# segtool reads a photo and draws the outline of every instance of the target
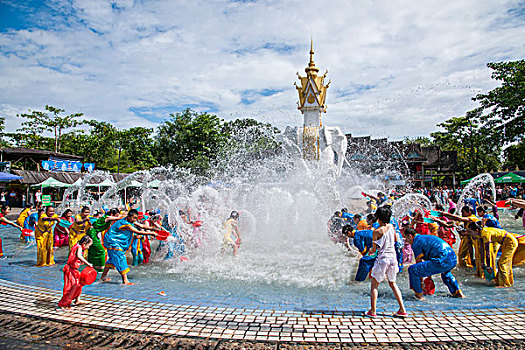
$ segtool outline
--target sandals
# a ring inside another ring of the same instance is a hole
[[[371,312],[371,310],[368,310],[365,314],[364,312],[364,316],[367,317],[371,318],[375,318],[377,315]]]
[[[401,312],[398,310],[397,312],[393,314],[393,317],[401,318],[405,318],[409,315],[405,312]]]

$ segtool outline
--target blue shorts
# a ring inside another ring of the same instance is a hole
[[[106,267],[115,268],[119,273],[123,274],[127,274],[130,270],[126,259],[125,252],[122,250],[109,247],[108,246],[107,251],[108,258],[105,265]]]

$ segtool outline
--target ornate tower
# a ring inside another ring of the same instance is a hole
[[[305,69],[306,77],[302,77],[297,73],[298,78],[300,79],[300,87],[295,82],[294,84],[298,92],[299,97],[298,108],[303,115],[303,135],[302,140],[303,158],[310,160],[319,160],[320,155],[319,132],[322,126],[321,117],[321,113],[326,111],[325,99],[326,97],[326,91],[329,86],[330,82],[324,86],[324,80],[328,72],[327,70],[324,75],[318,76],[319,69],[315,65],[313,58],[314,53],[313,48],[313,39],[311,40],[310,61]]]

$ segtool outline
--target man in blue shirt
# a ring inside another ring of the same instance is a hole
[[[374,265],[376,258],[371,256],[367,254],[372,247],[373,244],[372,239],[373,230],[363,230],[355,231],[348,225],[343,226],[343,234],[352,238],[354,246],[358,249],[361,254],[363,255],[359,262],[359,265],[356,273],[355,280],[360,282],[365,281]]]
[[[104,282],[110,281],[107,275],[110,269],[116,269],[121,275],[123,284],[128,285],[134,284],[128,281],[127,274],[130,270],[128,266],[125,253],[131,245],[134,235],[146,235],[155,237],[157,234],[153,232],[149,231],[138,230],[134,225],[138,219],[138,211],[135,209],[130,209],[126,218],[116,221],[110,228],[104,236],[104,245],[107,250],[108,259],[107,259],[104,270],[101,277],[101,281]]]
[[[457,257],[450,245],[440,238],[432,235],[420,235],[412,228],[407,228],[404,233],[406,240],[412,247],[416,259],[416,263],[408,268],[410,284],[410,288],[414,290],[416,298],[423,300],[423,290],[421,284],[421,278],[440,273],[444,283],[448,288],[453,297],[464,298],[463,294],[459,288],[458,282],[450,271],[457,265]]]

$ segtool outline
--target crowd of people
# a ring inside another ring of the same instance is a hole
[[[162,217],[160,209],[147,211],[143,213],[133,207],[137,203],[131,200],[124,209],[103,208],[92,213],[89,207],[82,207],[75,216],[71,209],[66,209],[59,217],[53,206],[38,208],[33,213],[31,204],[26,206],[14,222],[6,218],[10,213],[10,207],[3,205],[0,214],[0,224],[13,226],[21,230],[20,239],[29,245],[36,245],[36,267],[43,267],[55,265],[54,254],[55,249],[69,249],[68,259],[64,269],[64,296],[58,306],[65,308],[71,307],[72,303],[81,304],[80,298],[82,283],[79,267],[83,264],[101,273],[100,282],[110,282],[109,271],[114,269],[119,273],[124,285],[134,285],[127,277],[130,270],[126,254],[131,252],[131,266],[149,263],[152,252],[150,238],[156,238],[160,241],[155,251],[166,260],[178,257],[182,261],[188,261],[186,247],[196,248],[203,244],[203,236],[201,231],[202,221],[190,219],[190,209],[179,210],[177,217],[170,219],[166,212]],[[223,227],[224,233],[222,251],[231,250],[233,255],[236,255],[241,243],[240,233],[237,224],[239,213],[234,210],[224,222]],[[0,258],[4,255],[0,238]]]
[[[499,221],[498,205],[487,199],[482,190],[476,198],[465,198],[464,203],[456,203],[460,193],[445,187],[431,190],[423,189],[419,192],[432,199],[433,208],[422,208],[404,213],[402,217],[393,217],[391,206],[409,190],[403,189],[391,192],[388,196],[383,193],[361,193],[367,198],[366,205],[361,212],[351,213],[345,208],[335,212],[328,222],[328,234],[332,240],[350,250],[357,249],[361,256],[355,277],[356,282],[371,279],[371,306],[365,315],[375,318],[379,284],[386,279],[399,305],[399,309],[393,316],[404,317],[406,313],[401,292],[396,282],[396,275],[408,266],[409,287],[418,300],[434,292],[432,275],[440,274],[452,297],[465,298],[453,273],[455,267],[473,268],[477,277],[486,279],[498,287],[510,287],[514,283],[512,267],[525,263],[525,236],[506,231]],[[34,210],[32,205],[26,205],[15,221],[9,220],[10,206],[1,206],[0,224],[13,226],[21,230],[20,239],[27,244],[36,246],[36,267],[54,266],[54,249],[69,249],[69,254],[64,271],[64,296],[58,306],[66,308],[79,303],[82,286],[79,269],[83,263],[101,273],[100,282],[109,282],[112,269],[118,271],[123,285],[132,285],[128,278],[129,268],[127,256],[131,255],[131,266],[149,263],[152,253],[151,237],[160,240],[155,252],[166,259],[188,260],[187,251],[200,247],[205,239],[202,230],[203,222],[187,208],[179,210],[178,214],[171,217],[157,209],[140,212],[132,199],[125,208],[103,209],[92,212],[89,207],[83,207],[75,214],[71,208],[58,215],[52,205],[41,209],[40,200]],[[233,210],[223,223],[222,251],[237,255],[242,242],[238,225],[239,213]],[[510,198],[504,204],[517,209],[516,219],[522,218],[525,228],[525,200],[517,197],[523,196],[519,191],[509,191]],[[0,239],[0,258],[3,253]]]
[[[463,204],[452,201],[460,195],[454,191],[448,192],[446,188],[432,193],[420,192],[433,198],[433,208],[419,208],[404,214],[398,218],[393,217],[391,207],[406,191],[400,190],[388,196],[380,192],[376,195],[362,193],[367,199],[367,206],[361,213],[351,213],[345,208],[335,212],[328,222],[328,236],[334,243],[343,245],[348,250],[357,250],[361,256],[355,277],[356,281],[363,282],[369,277],[371,281],[371,307],[365,315],[375,318],[379,284],[386,278],[399,304],[399,309],[393,316],[404,317],[406,313],[400,291],[396,283],[396,275],[408,264],[409,288],[414,291],[415,298],[422,300],[425,295],[433,294],[435,287],[432,275],[440,274],[452,297],[464,298],[465,296],[452,272],[455,266],[474,269],[477,277],[485,279],[498,288],[513,286],[513,266],[525,264],[525,235],[510,232],[503,228],[499,220],[498,205],[483,196],[482,190],[476,198],[465,198]],[[514,219],[521,219],[525,229],[525,200],[514,197],[506,199],[504,206],[518,210]],[[458,240],[460,246],[453,250]],[[456,213],[457,207],[461,207],[460,212]]]

